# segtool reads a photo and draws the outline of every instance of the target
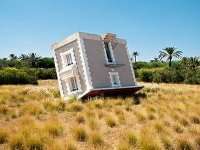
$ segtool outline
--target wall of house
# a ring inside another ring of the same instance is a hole
[[[135,85],[134,81],[135,81],[133,76],[128,57],[126,47],[126,43],[120,42],[112,42],[113,51],[115,59],[117,64],[122,64],[122,66],[119,66],[114,68],[105,66],[106,62],[105,55],[103,47],[103,42],[100,35],[98,38],[93,38],[91,39],[87,38],[83,39],[85,47],[88,60],[88,64],[90,69],[92,83],[94,88],[107,88],[112,87],[110,79],[109,72],[118,72],[121,84],[122,87]]]
[[[86,85],[84,81],[85,79],[84,80],[83,69],[82,63],[81,61],[79,48],[77,40],[76,40],[72,42],[64,45],[65,46],[60,47],[55,50],[55,56],[57,61],[58,69],[59,72],[63,69],[61,57],[61,53],[66,52],[66,51],[71,49],[72,48],[74,49],[75,59],[75,60],[77,64],[78,72],[80,79],[81,86],[82,92],[77,94],[81,94],[85,92],[86,90]],[[61,83],[64,94],[64,96],[68,96],[67,89],[67,87],[64,79],[63,79],[66,74],[71,73],[69,72],[71,71],[67,72],[60,73]]]

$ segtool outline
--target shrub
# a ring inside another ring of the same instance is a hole
[[[200,84],[200,70],[196,71],[195,71],[189,70],[191,71],[186,71],[185,76],[185,78],[184,83],[189,84]]]
[[[150,82],[154,82],[161,83],[159,82],[170,83],[181,83],[196,84],[200,84],[200,69],[197,67],[196,69],[188,68],[178,62],[174,62],[172,66],[171,67],[167,67],[166,65],[158,67],[138,67],[140,68],[136,70],[136,75],[141,81]]]
[[[36,78],[35,74],[28,73],[22,69],[9,68],[5,68],[0,70],[0,84],[37,84],[37,76]]]
[[[36,70],[36,74],[39,80],[40,79],[44,79],[42,80],[47,79],[56,79],[57,77],[55,68],[41,69],[42,68]]]
[[[154,71],[151,69],[141,69],[141,71],[140,69],[138,73],[139,75],[139,79],[146,82],[152,82],[153,81],[153,77]]]

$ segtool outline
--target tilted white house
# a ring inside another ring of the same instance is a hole
[[[108,33],[104,35],[100,35],[78,32],[68,37],[59,43],[55,43],[52,47],[53,49],[56,68],[60,91],[62,97],[67,99],[70,96],[77,96],[78,98],[82,98],[99,95],[124,94],[128,94],[133,93],[138,90],[142,88],[142,86],[137,85],[132,65],[129,58],[126,41],[123,39],[117,38],[115,34]]]

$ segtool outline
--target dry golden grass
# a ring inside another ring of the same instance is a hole
[[[110,150],[114,149],[125,150],[139,149],[148,150],[161,150],[166,149],[189,150],[200,149],[200,85],[171,84],[152,84],[142,83],[145,87],[137,96],[137,101],[139,97],[140,104],[136,104],[133,98],[129,97],[124,99],[120,98],[95,98],[91,101],[83,102],[72,100],[68,102],[64,102],[60,99],[56,81],[46,80],[48,81],[39,81],[39,86],[27,85],[19,86],[21,85],[0,86],[0,149],[43,150],[70,150],[93,149]]]

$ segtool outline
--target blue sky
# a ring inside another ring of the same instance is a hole
[[[61,40],[74,32],[80,31],[100,34],[108,32],[116,33],[118,36],[126,39],[128,43],[128,47],[130,51],[136,50],[140,53],[139,60],[150,60],[157,56],[159,50],[168,46],[174,46],[183,51],[184,56],[200,56],[200,0],[97,0],[26,0],[0,0],[0,57],[5,57],[12,53],[17,54],[35,52],[43,56],[51,56],[51,52],[50,48],[52,43]]]

